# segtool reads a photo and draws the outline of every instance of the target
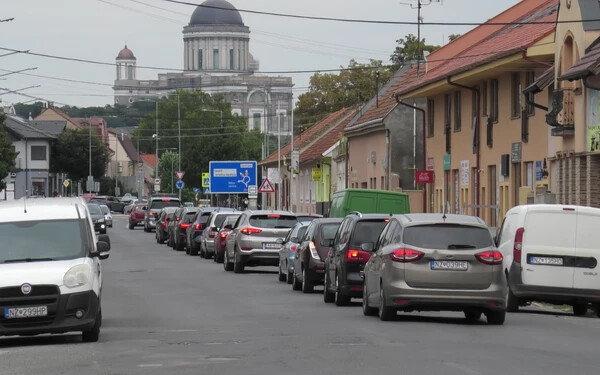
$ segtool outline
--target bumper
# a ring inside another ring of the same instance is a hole
[[[319,260],[318,261],[312,258],[309,261],[308,269],[309,273],[309,277],[312,282],[315,283],[324,283],[325,266],[324,262]]]
[[[356,272],[348,272],[346,276],[345,284],[341,286],[341,294],[347,296],[355,298],[362,298],[363,294],[363,290],[364,282],[360,275],[360,273]]]
[[[5,299],[0,299],[0,307],[2,314],[0,318],[0,336],[27,335],[34,335],[48,333],[64,333],[68,332],[89,330],[94,326],[99,306],[99,301],[97,295],[92,291],[65,295],[59,295],[50,303],[43,303],[32,300],[30,305],[35,306],[44,305],[48,306],[48,316],[44,317],[17,319],[8,319],[4,318],[4,307],[15,307],[16,299],[12,301]],[[75,317],[75,312],[80,309],[84,311],[83,317],[79,319]],[[19,306],[26,306],[23,301],[28,301],[22,297]]]
[[[212,239],[207,239],[205,243],[205,249],[208,254],[214,254],[215,245],[214,244],[214,240]]]
[[[253,249],[252,250],[240,251],[240,253],[244,261],[244,264],[250,266],[279,266],[279,250]]]
[[[156,227],[156,222],[153,220],[145,220],[144,223],[145,227],[152,229],[155,229]]]
[[[102,222],[104,223],[94,223],[94,227],[95,231],[102,231],[106,230],[107,226],[106,222]]]

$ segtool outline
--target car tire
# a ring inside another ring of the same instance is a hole
[[[396,316],[396,310],[390,307],[386,306],[385,301],[385,293],[382,286],[380,286],[379,306],[378,311],[378,315],[381,321],[388,321],[393,320]]]
[[[506,312],[504,311],[490,311],[486,313],[487,321],[489,325],[500,325],[504,324]]]
[[[367,295],[367,290],[365,286],[363,289],[362,305],[363,315],[366,316],[376,316],[378,313],[378,309],[370,306],[369,307]]]
[[[229,260],[228,253],[229,252],[225,251],[224,256],[224,260],[223,264],[225,272],[226,271],[232,271],[233,269],[233,262],[232,264]]]
[[[599,317],[600,319],[600,305],[599,303],[596,307],[596,311],[597,317]]]
[[[189,255],[194,256],[198,256],[198,250],[196,246],[195,247],[193,241],[190,246],[190,248]]]
[[[334,299],[336,306],[346,306],[350,304],[351,298],[342,294],[340,281],[339,278],[339,273],[336,277]]]
[[[158,243],[160,244],[164,244],[165,242],[164,237],[163,239],[162,235],[159,235],[159,238]]]
[[[184,244],[184,246],[183,246],[185,250],[186,255],[190,255],[191,253],[190,247]]]
[[[313,293],[314,289],[314,287],[313,283],[309,280],[309,276],[307,268],[303,267],[303,272],[302,270],[303,275],[302,284],[302,292],[306,294],[311,293]]]
[[[284,282],[288,279],[287,278],[286,274],[282,272],[282,265],[280,260],[278,267],[278,281],[283,282]]]
[[[216,263],[223,263],[224,261],[224,254],[222,251],[221,253],[217,255],[219,256],[215,256],[215,259]]]
[[[234,250],[234,264],[233,269],[234,273],[244,273],[245,265],[244,266],[244,261],[240,253],[239,252]]]
[[[135,227],[136,226],[130,223],[129,225],[129,229],[132,230],[134,230]]]
[[[99,339],[100,332],[100,328],[102,323],[102,313],[101,309],[99,309],[98,314],[95,321],[94,326],[90,329],[82,332],[82,341],[85,342],[91,343],[92,342],[97,342]]]
[[[469,323],[473,323],[477,321],[481,318],[482,314],[481,312],[473,311],[465,310],[467,311],[464,311],[465,318],[468,324]]]
[[[294,270],[292,273],[292,290],[297,291],[301,290],[302,286],[302,284],[298,279],[296,275],[296,271]]]
[[[184,250],[184,245],[179,237],[176,241],[176,249],[177,251],[181,251]]]
[[[577,316],[583,316],[587,313],[588,309],[588,304],[584,302],[580,302],[578,303],[574,303],[572,306],[574,315]]]
[[[509,285],[508,290],[506,304],[506,310],[509,312],[517,312],[519,309],[519,300],[512,292]]]
[[[324,289],[323,298],[325,303],[333,303],[335,300],[335,295],[334,293],[330,291],[329,287],[330,283],[328,274],[329,274],[328,270],[326,269],[325,268],[324,283]]]

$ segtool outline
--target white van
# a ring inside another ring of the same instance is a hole
[[[31,335],[80,331],[85,342],[94,342],[98,340],[102,318],[101,308],[102,276],[101,259],[107,259],[111,240],[105,235],[96,236],[91,218],[84,201],[78,198],[39,198],[0,203],[0,336]]]
[[[585,315],[590,303],[600,306],[600,268],[597,263],[600,258],[600,209],[587,207],[560,205],[525,205],[512,208],[507,214],[498,233],[496,242],[505,259],[504,264],[509,286],[507,305],[507,311],[517,311],[519,306],[531,301],[540,301],[552,303],[573,305],[574,315]]]

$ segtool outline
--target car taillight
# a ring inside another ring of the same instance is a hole
[[[261,229],[255,228],[243,228],[240,232],[243,234],[248,235],[261,233],[262,231]]]
[[[290,250],[293,252],[296,252],[298,248],[298,245],[295,244],[290,246]]]
[[[219,234],[220,238],[225,239],[227,237],[228,233],[226,232],[222,232]]]
[[[499,251],[491,250],[475,254],[476,259],[483,263],[491,265],[495,265],[502,264],[503,260],[503,256],[502,255]]]
[[[309,248],[312,258],[316,260],[320,260],[320,258],[315,246],[314,242],[311,241],[309,244]]]
[[[201,228],[201,224],[197,223],[196,222],[195,227],[194,225],[195,230],[200,230]]]
[[[522,227],[517,229],[515,236],[513,251],[513,256],[514,262],[520,264],[521,262],[522,247],[524,228],[523,229]]]
[[[180,217],[176,217],[176,220],[177,222],[180,221]]]
[[[214,232],[211,228],[208,233],[209,237],[210,238],[214,238],[216,233],[217,232]]]
[[[402,249],[397,249],[389,255],[392,261],[404,263],[417,261],[423,257],[424,253],[420,251],[412,249],[400,248]]]
[[[181,229],[188,229],[186,228],[190,227],[191,224],[189,223],[181,223],[180,226]]]
[[[163,221],[162,226],[164,228],[168,227],[167,226],[167,222],[165,221]]]
[[[156,214],[154,212],[150,212],[149,214],[148,212],[148,216],[153,216]]]
[[[346,256],[346,262],[351,263],[366,263],[370,258],[372,253],[361,250],[357,250],[351,249],[347,251]]]

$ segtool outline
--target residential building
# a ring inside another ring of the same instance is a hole
[[[118,179],[124,190],[120,193],[129,192],[136,192],[143,191],[145,186],[144,179],[144,162],[140,157],[132,141],[130,136],[120,132],[118,128],[110,128],[107,133],[108,137],[109,157],[107,165],[107,176]]]
[[[62,111],[60,109],[52,107],[48,107],[43,110],[39,115],[34,118],[34,120],[39,121],[67,121],[67,129],[76,130],[80,130],[84,128],[78,120],[72,118]]]

